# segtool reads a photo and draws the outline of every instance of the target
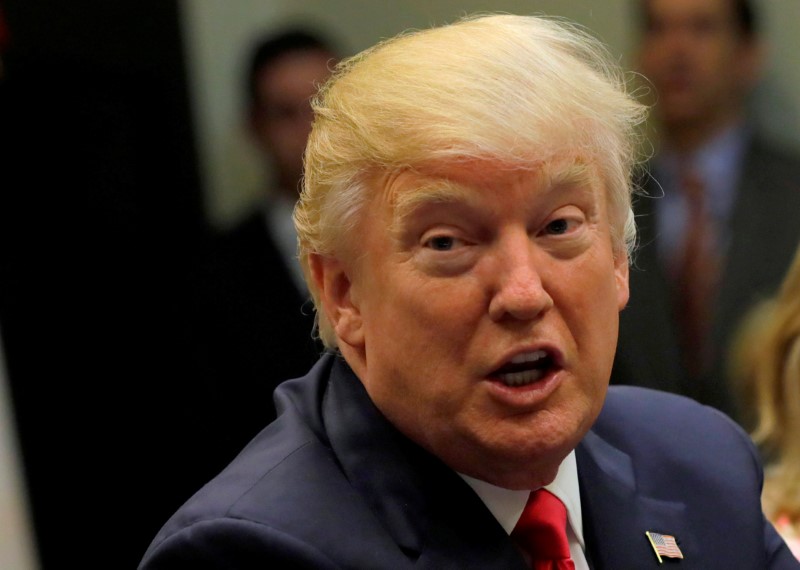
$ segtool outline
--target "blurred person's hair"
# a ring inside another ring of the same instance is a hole
[[[758,33],[758,17],[753,0],[727,0],[730,4],[736,28],[743,38],[753,39]],[[653,25],[649,10],[649,6],[650,0],[640,0],[639,5],[639,14],[641,21],[642,29],[649,30]]]
[[[753,439],[763,451],[768,468],[764,498],[766,514],[773,520],[779,516],[788,516],[795,525],[800,524],[800,420],[800,246],[782,284],[780,290],[774,297],[763,301],[749,311],[731,345],[730,372],[739,396],[739,405],[746,423],[752,430]]]
[[[250,58],[246,73],[245,84],[246,95],[250,104],[257,104],[259,100],[258,79],[260,73],[286,54],[308,51],[317,51],[329,53],[333,58],[338,53],[338,49],[327,36],[315,30],[298,27],[291,27],[274,33],[262,38],[252,49]]]

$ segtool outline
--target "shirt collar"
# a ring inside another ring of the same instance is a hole
[[[668,190],[679,186],[679,174],[681,162],[688,162],[700,178],[708,195],[708,204],[714,217],[722,221],[726,220],[730,213],[738,184],[742,160],[750,134],[748,129],[742,124],[735,124],[725,129],[688,155],[683,155],[667,147],[655,158],[657,178],[665,185],[665,200],[682,200],[679,194]]]
[[[277,191],[268,198],[264,212],[267,229],[284,261],[298,290],[306,293],[307,288],[300,264],[297,258],[297,235],[293,219],[293,213],[295,202],[286,196],[284,192]]]
[[[508,534],[511,533],[521,515],[530,494],[530,490],[512,490],[499,487],[488,483],[459,473],[462,478],[466,481],[484,503]],[[565,505],[570,526],[581,547],[586,548],[582,532],[583,526],[576,458],[574,449],[564,460],[559,467],[558,472],[553,482],[544,487],[558,497]]]

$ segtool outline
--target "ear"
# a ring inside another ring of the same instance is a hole
[[[351,276],[351,272],[338,258],[316,254],[310,254],[309,259],[312,277],[319,292],[322,308],[339,341],[355,347],[361,347],[364,343],[363,323],[358,303],[354,302]]]
[[[621,312],[625,307],[629,299],[629,262],[627,253],[623,251],[617,254],[615,261],[615,282],[617,291],[618,309]]]

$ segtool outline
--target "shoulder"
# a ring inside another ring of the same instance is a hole
[[[737,460],[747,464],[750,472],[759,477],[761,472],[759,456],[751,439],[741,426],[719,410],[699,403],[687,397],[651,389],[631,386],[611,386],[602,411],[593,429],[598,435],[627,452],[633,451],[662,461],[671,456],[692,456],[699,466],[718,460],[732,461]]]
[[[580,447],[579,463],[590,504],[601,505],[605,512],[618,512],[620,497],[632,497],[625,515],[645,517],[648,523],[676,508],[671,525],[677,534],[688,536],[685,552],[692,552],[701,567],[713,567],[705,563],[713,557],[737,561],[742,568],[789,568],[790,554],[773,529],[764,519],[760,501],[763,478],[763,470],[755,447],[746,432],[722,412],[682,396],[633,386],[612,386],[598,420]],[[725,554],[713,554],[714,548],[726,547]]]
[[[749,439],[746,433],[740,426],[724,413],[712,407],[700,403],[689,397],[660,390],[636,386],[614,385],[609,387],[606,399],[598,421],[601,426],[610,428],[614,426],[623,427],[627,430],[631,426],[645,428],[649,425],[656,429],[668,428],[682,433],[694,431],[700,425],[715,430],[730,431],[738,437]]]
[[[639,484],[657,494],[661,493],[682,498],[690,496],[700,505],[712,494],[735,495],[742,497],[752,512],[760,511],[759,498],[763,481],[763,470],[759,454],[750,437],[736,422],[715,408],[703,405],[687,397],[645,388],[630,386],[611,386],[603,410],[587,438],[588,443],[602,441],[604,445],[622,453],[635,468]]]
[[[256,527],[279,529],[307,504],[311,504],[321,489],[342,493],[343,479],[326,445],[309,429],[298,421],[293,411],[286,412],[255,437],[227,467],[190,498],[168,521],[153,541],[151,551],[185,535],[244,524],[243,528]]]
[[[624,410],[635,418],[642,416],[646,417],[651,414],[662,415],[658,410],[663,410],[675,413],[687,414],[700,420],[707,419],[711,417],[718,419],[727,418],[724,414],[708,406],[699,403],[688,397],[655,389],[636,386],[624,386],[616,385],[609,388],[601,415],[618,413]]]
[[[201,489],[171,517],[154,539],[144,556],[141,568],[182,567],[226,567],[251,568],[256,562],[280,564],[292,560],[293,567],[324,568],[334,566],[318,547],[326,542],[313,540],[314,528],[309,528],[309,512],[323,512],[331,496],[347,500],[350,489],[325,447],[313,437],[302,438],[299,434],[287,435],[279,420],[264,431],[222,472]]]
[[[359,556],[349,538],[351,532],[375,542],[374,531],[380,524],[347,479],[328,441],[316,409],[324,395],[327,372],[324,361],[303,378],[285,382],[279,389],[279,417],[250,442],[230,464],[183,505],[167,522],[152,542],[143,560],[141,568],[160,568],[199,563],[199,567],[226,567],[249,568],[268,563],[283,567],[326,568],[334,566],[330,558]],[[332,524],[333,520],[348,520],[348,526]]]
[[[335,486],[342,476],[333,457],[319,414],[319,407],[326,390],[331,358],[322,360],[303,377],[283,382],[276,390],[275,397],[279,413],[278,418],[262,430],[234,459],[228,466],[194,495],[164,527],[172,530],[199,520],[217,517],[238,516],[266,521],[276,517],[276,512],[295,488],[302,496],[315,489]],[[296,478],[297,473],[308,474],[301,478]],[[256,506],[254,511],[248,505]]]

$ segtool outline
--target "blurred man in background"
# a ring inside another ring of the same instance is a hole
[[[632,300],[622,315],[619,348],[612,382],[628,384],[644,384],[689,395],[735,415],[724,373],[724,354],[730,334],[747,307],[776,288],[789,263],[800,234],[800,160],[770,145],[757,133],[748,116],[748,98],[758,81],[764,55],[754,6],[747,0],[643,0],[640,5],[643,31],[640,49],[640,70],[654,88],[658,140],[649,178],[643,182],[646,193],[635,205],[641,245],[631,273]]]
[[[211,469],[218,469],[266,422],[275,417],[271,393],[279,381],[303,374],[318,358],[323,346],[312,338],[313,310],[303,307],[308,295],[296,257],[297,242],[291,215],[299,190],[304,149],[311,127],[312,115],[310,100],[319,85],[327,79],[337,59],[335,47],[319,33],[293,28],[269,34],[254,46],[247,67],[245,82],[247,123],[252,142],[260,152],[270,173],[260,206],[231,228],[214,235],[194,282],[197,325],[193,329],[196,358],[208,402],[219,422],[208,426],[219,448],[216,454],[222,462],[215,462]]]

